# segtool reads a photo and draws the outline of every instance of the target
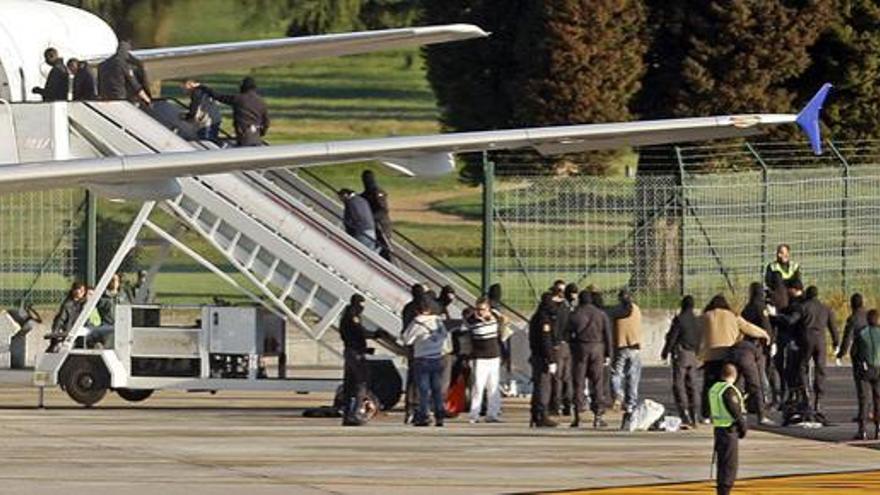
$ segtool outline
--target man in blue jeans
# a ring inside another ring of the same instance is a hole
[[[374,217],[367,200],[350,189],[341,189],[338,194],[344,206],[343,219],[343,223],[346,233],[353,237],[359,242],[372,251],[378,251]]]
[[[440,317],[432,312],[432,301],[427,297],[423,297],[419,302],[419,313],[406,329],[403,336],[404,344],[413,348],[413,362],[419,394],[419,402],[416,416],[413,422],[414,426],[429,426],[428,405],[432,403],[436,427],[442,427],[445,414],[445,400],[442,383],[443,371],[443,363],[442,358],[447,338],[447,331]]]
[[[642,365],[640,355],[640,349],[642,337],[640,308],[632,301],[630,294],[626,291],[621,291],[618,296],[618,305],[608,309],[608,314],[613,323],[614,357],[611,378],[611,387],[614,398],[614,409],[619,408],[622,403],[624,414],[621,429],[625,429],[638,402],[638,387],[640,379]]]

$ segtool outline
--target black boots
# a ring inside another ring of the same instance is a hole
[[[541,413],[533,413],[530,422],[530,427],[539,428],[552,428],[558,426],[556,422],[548,418],[545,414]]]
[[[608,424],[603,418],[601,414],[596,414],[594,417],[593,424],[593,428],[595,429],[604,428],[608,426]]]

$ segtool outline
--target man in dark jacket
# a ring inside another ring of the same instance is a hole
[[[87,291],[86,285],[80,282],[74,282],[66,297],[53,320],[50,334],[49,335],[50,344],[46,351],[49,353],[57,352],[61,344],[73,327],[86,301]]]
[[[556,316],[554,320],[554,339],[555,345],[553,351],[558,370],[552,377],[552,388],[550,404],[550,414],[570,416],[572,395],[572,357],[568,340],[568,319],[571,311],[571,307],[566,293],[567,285],[563,280],[557,280],[551,288]]]
[[[96,99],[97,94],[96,90],[95,81],[90,71],[89,71],[87,62],[72,58],[67,61],[67,68],[73,76],[72,87],[72,99],[76,101],[92,100]]]
[[[362,244],[372,251],[377,251],[375,224],[372,212],[367,201],[362,197],[355,194],[351,189],[341,189],[338,194],[344,206],[343,222],[346,233],[353,237]]]
[[[362,182],[365,189],[361,194],[369,203],[373,213],[376,223],[377,238],[380,249],[380,255],[388,261],[392,261],[392,238],[393,228],[389,210],[387,193],[383,189],[378,186],[374,173],[370,170],[365,170],[362,174]]]
[[[802,283],[801,274],[799,264],[791,260],[790,255],[790,246],[787,244],[780,244],[777,248],[775,261],[768,264],[765,271],[765,285],[768,287],[773,287],[772,282],[774,275],[779,275],[787,287],[793,287],[795,283]]]
[[[557,372],[557,367],[553,353],[555,342],[554,328],[556,311],[552,293],[546,292],[542,296],[540,304],[530,321],[529,327],[530,361],[532,369],[532,375],[533,389],[531,397],[531,414],[530,427],[554,427],[558,425],[548,417],[551,386],[551,376]]]
[[[818,289],[814,286],[809,286],[806,291],[806,301],[803,306],[801,325],[802,332],[800,345],[802,349],[800,368],[801,383],[809,390],[809,364],[812,359],[814,366],[813,395],[813,410],[817,413],[821,412],[820,402],[824,392],[826,358],[827,346],[825,336],[826,329],[831,335],[835,355],[839,350],[840,342],[835,317],[830,307],[821,302],[818,297]]]
[[[854,367],[858,369],[860,391],[859,392],[859,412],[858,417],[859,429],[855,439],[860,440],[868,439],[865,427],[868,416],[868,397],[871,397],[873,405],[874,440],[880,439],[880,327],[878,327],[878,310],[872,310],[867,313],[868,325],[860,330],[854,338],[853,353]]]
[[[576,428],[580,422],[580,414],[586,410],[585,386],[589,379],[590,395],[590,409],[594,415],[593,428],[607,427],[604,417],[604,369],[610,362],[612,347],[612,337],[610,321],[605,313],[593,304],[590,292],[586,290],[578,295],[578,306],[568,319],[569,344],[572,354],[573,385],[575,397],[574,404],[574,419],[571,426]]]
[[[764,383],[768,381],[765,373],[774,337],[774,333],[766,306],[763,286],[759,282],[755,282],[750,285],[750,298],[740,315],[747,321],[765,330],[771,339],[771,345],[765,345],[762,340],[746,336],[743,341],[733,347],[733,356],[736,364],[739,368],[740,380],[746,383],[748,411],[756,414],[760,423],[766,425],[772,425],[773,421],[765,416],[766,388]],[[738,383],[739,389],[744,388]]]
[[[368,331],[363,326],[361,317],[365,303],[364,297],[359,294],[353,294],[350,299],[350,303],[343,311],[339,327],[340,336],[344,346],[344,411],[342,425],[347,426],[358,426],[364,423],[365,419],[361,416],[360,412],[364,398],[367,392],[368,382],[368,370],[365,357],[373,352],[367,346]]]
[[[34,88],[33,92],[42,96],[43,101],[64,101],[68,100],[69,80],[68,72],[62,59],[55,48],[49,48],[44,51],[44,62],[51,67],[44,88]]]
[[[245,77],[240,84],[239,93],[232,95],[218,93],[203,85],[201,86],[211,97],[220,102],[231,106],[233,110],[233,120],[236,136],[237,146],[241,147],[250,146],[262,146],[264,137],[270,126],[270,121],[266,104],[257,91],[257,86],[253,78]]]
[[[131,44],[125,41],[120,41],[115,54],[98,65],[98,92],[101,99],[106,100],[139,100],[147,105],[151,105],[151,100],[145,89],[136,76],[131,63],[132,57],[130,53]]]
[[[836,355],[837,360],[842,359],[846,354],[850,355],[853,378],[858,400],[860,405],[865,402],[864,389],[861,378],[862,374],[862,370],[858,363],[853,342],[863,329],[869,325],[867,317],[868,312],[864,306],[864,301],[863,296],[859,293],[854,293],[851,297],[850,301],[851,315],[846,319],[845,327],[840,349]],[[857,421],[864,419],[857,417]]]
[[[673,383],[673,394],[684,425],[692,428],[697,426],[697,381],[696,376],[699,363],[696,354],[700,341],[699,323],[694,312],[694,298],[687,294],[681,301],[681,311],[674,317],[667,335],[664,347],[661,352],[661,359],[666,360],[670,355],[672,359]]]
[[[740,315],[751,323],[764,329],[771,338],[771,345],[767,346],[750,338],[746,339],[754,341],[760,351],[757,358],[759,368],[763,374],[762,381],[765,402],[775,406],[782,402],[782,392],[780,384],[780,378],[776,368],[773,363],[773,358],[776,352],[776,329],[771,323],[766,301],[764,290],[760,283],[755,282],[750,285],[750,296],[749,301]]]

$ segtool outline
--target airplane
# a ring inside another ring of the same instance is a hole
[[[376,160],[405,174],[427,177],[448,173],[454,169],[454,154],[507,149],[532,148],[543,154],[561,154],[613,148],[752,136],[776,125],[796,123],[805,131],[815,153],[821,154],[819,112],[831,86],[826,83],[799,114],[751,114],[580,125],[368,139],[249,148],[177,152],[70,160],[58,160],[0,165],[0,192],[76,186],[92,188],[118,199],[167,199],[178,195],[177,177],[285,167],[291,168]],[[151,78],[181,77],[220,71],[289,63],[293,61],[484,37],[489,34],[473,24],[448,25],[189,46],[132,50],[133,55],[142,60]],[[45,47],[56,47],[64,58],[74,57],[97,63],[114,53],[119,41],[111,28],[97,16],[70,6],[42,0],[0,0],[0,99],[15,103],[35,100],[28,87],[42,85],[49,70],[40,58]]]

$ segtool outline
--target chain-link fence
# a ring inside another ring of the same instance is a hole
[[[549,174],[505,175],[497,180],[494,201],[494,280],[503,284],[506,300],[520,310],[531,311],[538,297],[556,278],[585,285],[593,284],[609,294],[628,287],[645,306],[674,307],[682,294],[692,294],[702,302],[721,290],[741,300],[750,282],[762,280],[765,265],[772,260],[777,243],[790,243],[794,259],[801,264],[805,282],[819,286],[824,292],[872,291],[880,265],[880,195],[879,142],[828,143],[825,155],[814,157],[805,143],[735,144],[706,147],[675,147],[641,151],[637,170],[626,177],[560,176]],[[496,157],[496,167],[503,172],[505,164]]]
[[[62,300],[75,274],[76,265],[75,254],[76,239],[83,219],[84,192],[80,190],[53,190],[47,191],[6,194],[0,195],[0,302],[3,308],[24,303],[45,304],[56,304]]]

